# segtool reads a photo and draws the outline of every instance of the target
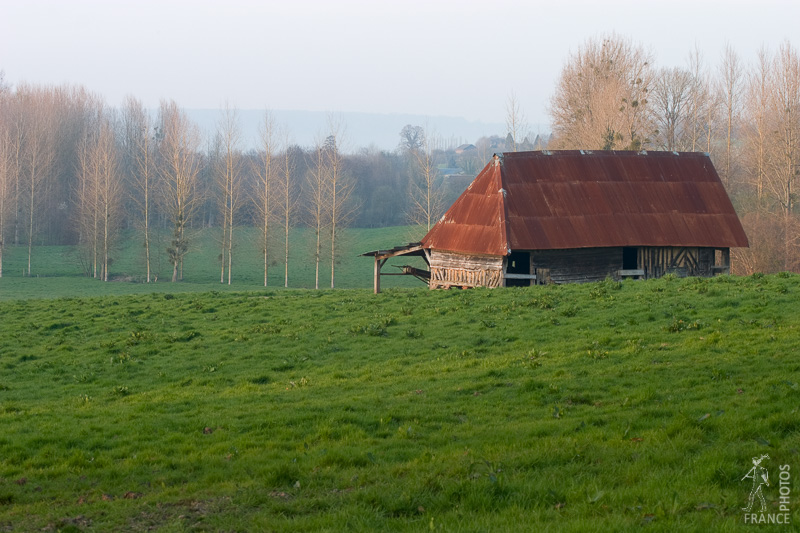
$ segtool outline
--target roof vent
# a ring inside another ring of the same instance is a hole
[[[647,151],[646,150],[642,150],[638,152],[638,155],[645,155],[645,156],[647,155]]]
[[[501,193],[503,196],[505,198],[507,194],[507,191],[503,188],[502,188],[498,190],[498,193]]]
[[[549,150],[542,150],[542,152],[541,153],[545,155],[552,155],[552,152]]]
[[[677,151],[673,151],[672,153],[676,156],[678,156],[681,154]]]

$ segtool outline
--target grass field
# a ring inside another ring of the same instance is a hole
[[[260,251],[259,232],[251,228],[240,228],[236,232],[232,286],[220,283],[219,245],[219,229],[214,228],[192,232],[191,248],[185,259],[183,282],[170,283],[172,268],[166,259],[167,234],[153,242],[152,270],[158,277],[158,283],[145,284],[144,252],[141,236],[133,232],[124,232],[111,255],[113,262],[109,270],[113,282],[102,283],[85,275],[77,248],[69,246],[34,246],[30,278],[22,274],[27,267],[27,246],[5,246],[3,276],[0,280],[0,300],[24,298],[46,298],[76,296],[100,296],[110,294],[137,294],[155,292],[237,291],[263,288],[263,256]],[[347,229],[342,232],[335,276],[336,288],[369,288],[373,282],[373,258],[358,255],[371,250],[389,248],[420,238],[420,232],[408,227],[373,229]],[[313,232],[301,227],[291,233],[289,288],[314,288]],[[268,284],[273,287],[284,287],[284,254],[281,242],[273,242],[271,251]],[[422,283],[409,276],[383,277],[382,287],[424,287]],[[423,266],[418,258],[394,258],[383,268],[383,272],[400,272],[391,264]],[[320,268],[320,287],[330,287],[330,256],[323,258]]]
[[[790,465],[793,478],[800,476],[800,276],[787,275],[688,279],[467,291],[435,291],[395,288],[375,297],[368,290],[316,291],[257,290],[238,292],[115,294],[94,298],[15,299],[0,304],[0,530],[17,531],[628,531],[752,531],[743,520],[752,457],[766,452],[772,485],[764,490],[771,512],[778,512],[778,465]],[[798,524],[796,480],[790,497],[793,528]]]

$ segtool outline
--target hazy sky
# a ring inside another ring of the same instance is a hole
[[[480,121],[503,122],[508,94],[515,92],[530,123],[547,122],[546,107],[564,60],[589,38],[615,32],[653,49],[659,66],[682,66],[695,44],[715,66],[723,48],[729,42],[748,63],[762,44],[774,50],[785,39],[800,47],[800,0],[635,0],[573,1],[315,0],[248,1],[244,0],[0,0],[0,68],[11,85],[23,81],[40,84],[80,83],[117,106],[127,93],[141,98],[148,107],[156,107],[161,98],[173,98],[184,108],[218,108],[227,100],[239,108],[392,113],[457,116]]]

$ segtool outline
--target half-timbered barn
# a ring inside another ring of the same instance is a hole
[[[488,286],[492,287],[591,281],[631,277],[645,279],[673,273],[679,276],[709,276],[730,271],[730,247],[748,247],[747,237],[709,156],[704,153],[583,151],[540,151],[497,154],[421,242],[363,254],[375,258],[375,290],[379,292],[381,268],[388,258],[403,255],[421,255],[429,270],[407,267],[403,271],[427,282],[431,288]]]

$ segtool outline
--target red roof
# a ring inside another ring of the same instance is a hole
[[[507,255],[512,250],[529,250],[632,246],[690,246],[723,248],[748,246],[747,237],[709,157],[701,153],[653,152],[624,152],[538,151],[506,153],[488,164],[421,242],[425,248],[480,254]]]

